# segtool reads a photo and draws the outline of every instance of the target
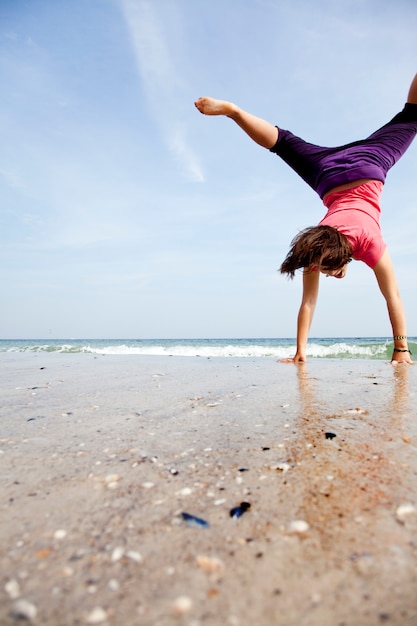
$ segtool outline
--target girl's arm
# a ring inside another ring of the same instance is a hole
[[[387,249],[375,267],[374,272],[380,289],[386,301],[394,339],[394,348],[400,350],[407,350],[404,352],[398,352],[394,350],[391,361],[395,365],[399,363],[412,363],[411,356],[408,350],[408,346],[406,335],[406,320],[405,313],[396,278],[393,265]]]
[[[306,348],[310,329],[318,296],[320,272],[305,269],[303,273],[303,291],[302,300],[298,315],[297,326],[297,347],[295,356],[293,358],[283,359],[282,362],[304,362],[307,360],[306,355]]]

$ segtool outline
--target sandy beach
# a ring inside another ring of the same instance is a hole
[[[360,360],[314,360],[301,367],[280,364],[271,359],[96,356],[89,354],[4,353],[0,355],[1,451],[1,558],[0,625],[9,626],[25,623],[43,626],[78,626],[93,624],[112,626],[323,626],[417,626],[417,449],[416,366],[394,368],[385,362]]]

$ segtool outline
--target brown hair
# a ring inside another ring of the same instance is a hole
[[[346,236],[331,226],[321,225],[310,227],[298,233],[291,243],[291,247],[287,255],[280,268],[280,272],[288,274],[289,278],[293,278],[297,269],[315,266],[319,269],[324,268],[328,270],[335,270],[341,268],[351,259],[352,253],[351,246]]]

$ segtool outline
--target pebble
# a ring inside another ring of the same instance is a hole
[[[125,552],[124,548],[120,546],[118,546],[114,548],[112,552],[111,559],[112,562],[116,562],[118,561],[124,556]]]
[[[20,587],[18,581],[15,579],[11,579],[6,583],[4,588],[9,597],[14,600],[20,597],[21,593],[20,591]]]
[[[16,601],[13,606],[12,613],[13,617],[19,620],[24,619],[32,622],[36,619],[37,613],[37,609],[35,605],[28,601],[22,598]]]
[[[290,465],[287,463],[281,463],[270,467],[271,470],[275,470],[276,471],[285,473],[290,469]]]
[[[74,569],[71,567],[64,567],[62,571],[63,575],[66,577],[70,577],[74,575]]]
[[[88,624],[99,624],[105,622],[107,619],[107,612],[101,607],[95,607],[89,614],[87,617],[86,622]]]
[[[58,540],[61,540],[65,538],[67,534],[67,531],[63,529],[59,529],[54,532],[54,538]]]
[[[112,591],[118,591],[120,587],[120,586],[119,582],[115,579],[111,579],[108,583],[108,588]]]
[[[121,479],[121,476],[117,474],[110,474],[105,477],[105,484],[106,482],[108,488],[110,489],[114,489],[118,487],[118,483]]]
[[[406,503],[406,504],[401,505],[397,508],[396,513],[396,514],[398,521],[403,522],[409,515],[417,512],[417,510],[415,506],[410,503]]]
[[[173,612],[177,615],[183,615],[187,613],[192,609],[193,603],[191,599],[187,596],[180,596],[173,602]]]
[[[289,532],[295,534],[302,534],[308,531],[310,527],[309,526],[309,525],[306,521],[302,520],[295,520],[291,522],[290,523],[288,527]]]
[[[212,557],[204,555],[200,555],[196,557],[197,563],[201,569],[209,573],[219,573],[224,572],[225,566],[222,560],[216,557]]]
[[[138,563],[143,561],[143,557],[142,556],[139,552],[131,550],[129,550],[126,554],[127,557],[136,562],[138,562]]]

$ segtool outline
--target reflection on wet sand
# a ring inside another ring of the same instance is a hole
[[[310,373],[308,366],[304,364],[297,368],[300,411],[298,419],[298,429],[301,434],[293,448],[292,455],[297,464],[297,480],[300,481],[300,473],[305,473],[301,480],[304,487],[300,515],[316,532],[321,544],[333,543],[344,531],[347,520],[366,523],[366,514],[378,507],[394,509],[401,499],[403,486],[400,479],[400,471],[403,467],[398,455],[398,447],[404,446],[403,424],[409,414],[409,367],[391,368],[384,380],[362,377],[360,381],[355,380],[355,398],[360,398],[362,404],[355,406],[352,396],[329,394],[325,381],[316,379]],[[378,396],[369,396],[369,385],[378,386]],[[354,533],[349,525],[353,545],[355,541]]]

